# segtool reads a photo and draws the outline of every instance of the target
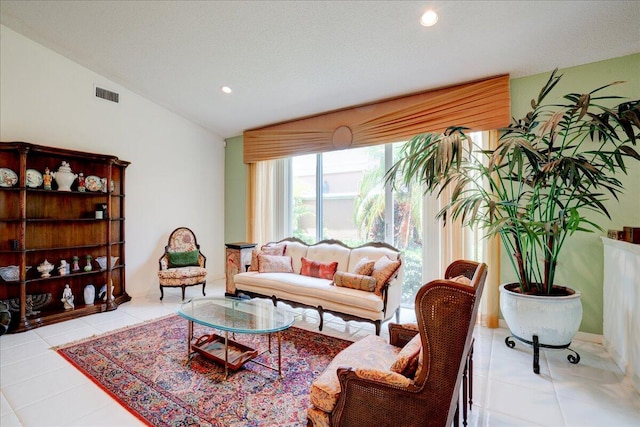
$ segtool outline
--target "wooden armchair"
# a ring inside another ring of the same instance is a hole
[[[471,345],[479,301],[486,278],[487,265],[468,261],[456,261],[449,266],[446,273],[447,279],[434,280],[423,286],[417,293],[415,305],[417,325],[389,324],[390,340],[389,344],[379,337],[369,336],[353,344],[338,355],[323,374],[315,380],[312,386],[310,399],[313,406],[308,412],[308,426],[403,426],[450,426],[454,420],[465,363]],[[389,362],[402,356],[402,348],[419,333],[421,345],[416,353],[421,362],[414,379],[392,371]],[[330,370],[334,371],[340,386],[331,392],[333,374]],[[471,280],[465,283],[460,279],[453,281],[459,275]]]
[[[163,300],[163,287],[180,287],[182,290],[182,300],[185,300],[185,287],[202,284],[202,292],[205,296],[206,276],[207,276],[206,263],[206,258],[200,251],[200,247],[197,242],[195,234],[188,228],[184,227],[179,227],[170,234],[164,254],[159,259],[159,267],[158,276],[161,295],[159,300]]]

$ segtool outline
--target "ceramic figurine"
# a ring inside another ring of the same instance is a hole
[[[68,274],[69,265],[67,264],[66,260],[61,260],[60,262],[60,266],[58,267],[59,275],[62,276]]]
[[[104,301],[108,300],[107,299],[107,291],[106,284],[104,284],[100,289],[99,293],[98,298],[103,300]],[[113,294],[114,289],[114,285],[112,283],[111,288],[111,300],[115,300],[115,296]]]
[[[58,191],[71,191],[70,187],[77,177],[77,174],[72,173],[69,163],[65,161],[63,161],[57,172],[50,173],[53,177],[58,185]]]
[[[84,268],[84,271],[88,271],[87,272],[92,270],[91,259],[92,259],[91,255],[86,255],[86,264]]]
[[[51,276],[50,272],[55,268],[53,264],[49,263],[45,258],[45,261],[37,267],[37,271],[41,273],[41,277],[46,278],[50,277]]]
[[[48,167],[45,167],[45,171],[43,177],[43,181],[44,187],[42,187],[46,190],[51,190],[52,176]]]
[[[73,309],[74,307],[74,297],[70,288],[69,284],[66,284],[63,293],[61,300],[64,304],[64,309],[66,310]]]
[[[72,259],[73,263],[72,267],[72,271],[76,272],[80,271],[79,261],[79,257],[77,256],[73,256]]]
[[[81,192],[85,192],[85,178],[83,172],[80,172],[78,175],[78,191]]]

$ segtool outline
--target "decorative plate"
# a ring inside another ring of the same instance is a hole
[[[42,185],[43,183],[43,177],[41,173],[35,169],[27,169],[26,172],[26,186],[32,188],[36,188]]]
[[[0,187],[11,187],[15,185],[18,181],[18,177],[16,173],[12,170],[7,168],[0,168]]]
[[[102,183],[101,178],[91,175],[85,178],[85,186],[88,191],[101,191],[102,187]]]

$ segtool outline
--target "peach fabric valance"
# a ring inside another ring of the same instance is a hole
[[[504,75],[490,78],[350,108],[268,126],[244,132],[244,163],[251,163],[299,155],[402,141],[424,132],[441,132],[449,126],[465,126],[474,131],[489,130],[507,126],[510,121],[510,106],[509,75]]]

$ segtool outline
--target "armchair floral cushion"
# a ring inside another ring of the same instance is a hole
[[[310,401],[317,408],[326,412],[331,412],[336,404],[341,389],[337,374],[337,368],[345,366],[357,369],[361,368],[372,371],[388,371],[401,349],[391,345],[379,336],[369,335],[339,353],[321,375],[313,381],[310,393]]]
[[[418,367],[419,354],[422,349],[421,338],[419,334],[418,334],[413,338],[403,347],[390,369],[391,371],[402,375],[408,378],[413,378]]]
[[[185,300],[185,287],[194,285],[203,284],[202,292],[205,296],[205,291],[207,272],[206,267],[206,258],[201,252],[194,233],[189,229],[185,227],[179,227],[170,234],[164,254],[160,257],[159,262],[158,280],[161,293],[160,300],[164,297],[163,287],[180,287],[182,290],[182,299]]]

